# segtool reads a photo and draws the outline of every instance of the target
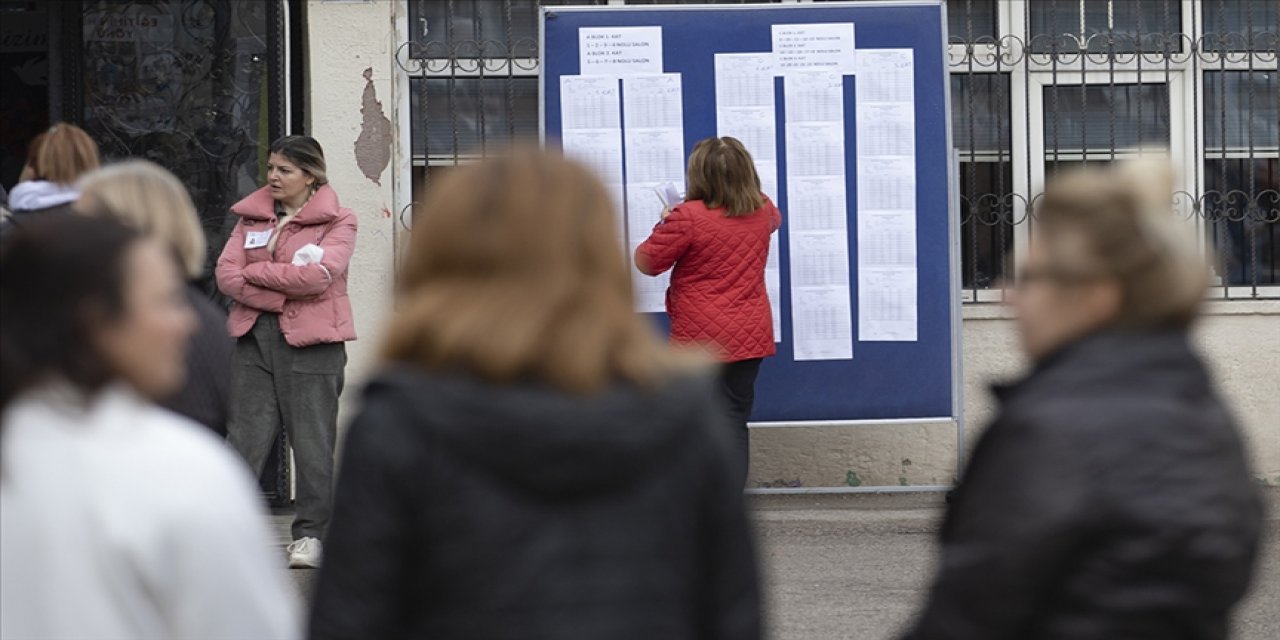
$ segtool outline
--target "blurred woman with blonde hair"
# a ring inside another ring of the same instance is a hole
[[[194,282],[203,275],[207,245],[195,207],[184,185],[169,171],[146,160],[130,160],[101,168],[87,175],[80,183],[81,195],[75,209],[89,214],[109,216],[158,240],[169,249],[188,282],[185,294],[199,321],[187,353],[188,376],[180,391],[162,401],[163,406],[203,424],[221,436],[225,436],[229,402],[229,384],[234,344],[225,331],[226,314],[200,291]]]
[[[941,534],[941,562],[929,602],[907,640],[1095,640],[1105,638],[1169,638],[1221,640],[1229,636],[1229,614],[1247,590],[1256,557],[1261,524],[1261,500],[1251,478],[1239,430],[1188,335],[1205,295],[1208,270],[1195,245],[1175,225],[1169,167],[1143,163],[1118,169],[1084,169],[1052,181],[1036,208],[1030,247],[1013,294],[1018,328],[1033,370],[1020,382],[996,388],[1001,413],[984,433],[952,498]]]
[[[617,238],[609,192],[586,168],[557,155],[527,149],[451,171],[431,190],[415,228],[403,280],[403,302],[383,345],[385,368],[366,390],[361,412],[347,434],[325,562],[316,585],[311,638],[472,637],[479,638],[750,639],[760,637],[755,562],[729,441],[709,378],[694,363],[669,351],[643,317],[634,313],[630,276]]]

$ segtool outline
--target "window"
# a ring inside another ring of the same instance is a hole
[[[951,43],[993,42],[998,36],[998,11],[997,0],[947,0],[947,9],[949,39]]]
[[[1001,0],[946,0],[948,31],[948,38],[951,43],[989,43],[998,37],[998,4]],[[848,0],[812,0],[816,2],[841,1]],[[637,0],[628,0],[628,4],[635,4]],[[660,0],[656,0],[655,3],[665,3]]]
[[[606,0],[409,0],[410,37],[419,45],[411,48],[413,57],[427,58],[537,58],[539,6],[570,5],[594,5],[607,4]]]
[[[1217,276],[1223,285],[1249,288],[1280,284],[1280,159],[1273,158],[1222,158],[1205,160],[1206,185],[1202,204],[1208,243],[1214,254]]]
[[[1013,187],[1010,140],[1009,74],[1005,73],[954,74],[951,79],[953,141],[960,154],[959,187],[960,192],[962,283],[966,291],[996,287],[1006,275],[1013,239]]]
[[[538,89],[536,76],[513,77],[430,77],[411,80],[411,112],[426,115],[414,121],[422,125],[413,127],[412,143],[414,156],[452,161],[459,157],[482,155],[486,147],[497,147],[514,141],[533,139],[538,135]],[[426,109],[421,107],[425,99]]]
[[[1275,70],[1266,72],[1234,71],[1212,71],[1204,73],[1204,134],[1205,144],[1203,200],[1201,206],[1205,222],[1206,239],[1215,254],[1218,276],[1224,285],[1255,287],[1280,284],[1280,87]]]
[[[1062,160],[1085,156],[1110,158],[1148,147],[1167,149],[1170,143],[1169,89],[1167,84],[1146,83],[1142,84],[1122,84],[1052,85],[1044,87],[1044,144],[1046,161]]]
[[[1179,38],[1169,38],[1166,34],[1177,34],[1181,29],[1181,6],[1178,0],[1035,0],[1027,4],[1030,20],[1030,49],[1037,53],[1077,51],[1084,49],[1091,52],[1119,52],[1181,50],[1182,43]]]
[[[1204,0],[1201,4],[1204,35],[1203,51],[1275,51],[1277,44],[1276,24],[1280,24],[1280,4],[1273,0]]]
[[[1204,73],[1204,131],[1206,148],[1217,151],[1258,149],[1274,152],[1280,147],[1280,89],[1275,70],[1254,72],[1242,71],[1217,71]]]

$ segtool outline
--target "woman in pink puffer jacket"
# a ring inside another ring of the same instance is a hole
[[[235,301],[228,320],[229,334],[238,339],[232,373],[228,439],[260,476],[271,447],[283,425],[288,435],[297,467],[297,513],[292,528],[294,542],[289,547],[291,567],[318,567],[321,556],[321,543],[331,510],[338,399],[344,385],[345,341],[356,339],[347,287],[348,266],[357,235],[357,220],[351,210],[340,207],[336,193],[327,183],[323,153],[317,141],[307,136],[286,136],[272,144],[267,167],[268,184],[232,206],[232,212],[240,217],[217,264],[216,277],[220,290]]]

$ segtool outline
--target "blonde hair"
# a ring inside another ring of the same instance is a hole
[[[35,179],[67,185],[75,183],[82,175],[99,167],[99,148],[93,140],[81,127],[61,122],[54,125],[34,140],[29,155],[29,163]]]
[[[313,187],[317,189],[328,183],[326,164],[322,148],[318,142],[310,136],[296,135],[289,135],[278,139],[272,143],[269,149],[269,153],[281,155],[300,169],[313,177],[315,181]]]
[[[129,160],[104,167],[87,175],[80,183],[80,200],[75,207],[85,213],[108,215],[163,242],[172,248],[189,278],[201,277],[205,265],[206,241],[197,212],[186,188],[171,172],[147,160]]]
[[[1036,208],[1036,223],[1055,276],[1064,281],[1114,280],[1121,289],[1121,307],[1112,325],[1127,329],[1186,328],[1198,315],[1208,284],[1208,266],[1190,234],[1177,223],[1173,207],[1173,173],[1167,163],[1153,161],[1125,162],[1112,169],[1084,168],[1066,174],[1051,182]]]
[[[436,371],[463,370],[495,383],[536,379],[573,392],[592,392],[620,379],[649,386],[686,361],[671,352],[644,318],[634,312],[630,275],[617,236],[613,206],[606,188],[584,167],[559,155],[533,149],[523,149],[451,170],[430,190],[414,228],[404,271],[402,310],[392,322],[382,351],[385,359]]]
[[[738,139],[728,136],[701,140],[695,145],[689,158],[687,172],[687,200],[702,200],[709,209],[724,207],[724,215],[731,217],[743,216],[752,213],[764,205],[760,181],[750,154]]]

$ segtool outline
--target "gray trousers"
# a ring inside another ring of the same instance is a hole
[[[263,313],[251,331],[237,341],[231,376],[231,400],[227,427],[228,441],[245,459],[256,476],[260,476],[271,448],[283,425],[294,453],[296,469],[296,515],[292,527],[293,538],[313,537],[322,539],[330,520],[334,478],[334,455],[337,426],[338,400],[344,384],[345,347],[342,343],[324,344],[298,348],[286,344],[276,315]]]

